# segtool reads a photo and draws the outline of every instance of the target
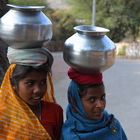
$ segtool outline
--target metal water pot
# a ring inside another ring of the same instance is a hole
[[[52,37],[52,23],[50,20],[42,11],[45,7],[46,6],[20,6],[12,5],[8,4],[8,5],[10,8],[10,9],[0,20],[0,38],[4,40],[10,47],[17,48],[29,48],[42,46],[42,44],[46,41],[50,40]]]
[[[66,40],[65,43],[63,53],[63,57],[65,61],[68,65],[81,72],[86,73],[91,73],[102,72],[109,68],[114,64],[115,58],[115,52],[116,48],[114,42],[106,35],[105,34],[110,31],[109,30],[104,28],[90,25],[82,25],[74,27],[74,29],[76,32],[76,33]]]

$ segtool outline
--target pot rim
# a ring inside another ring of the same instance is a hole
[[[75,26],[74,29],[75,31],[81,34],[88,35],[93,35],[97,36],[100,35],[104,35],[111,30],[102,27],[90,25],[77,25],[79,26]]]
[[[40,11],[46,7],[44,6],[29,6],[19,5],[7,4],[8,7],[10,7],[10,9],[13,9],[21,11]]]

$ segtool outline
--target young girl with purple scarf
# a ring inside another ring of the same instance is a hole
[[[63,126],[62,131],[62,140],[127,140],[127,138],[123,129],[119,121],[115,118],[113,114],[109,114],[105,109],[106,102],[105,95],[105,89],[102,78],[102,74],[101,73],[91,74],[85,74],[78,72],[74,69],[70,68],[68,72],[68,75],[71,80],[68,90],[68,102],[69,102],[66,113],[66,120]]]

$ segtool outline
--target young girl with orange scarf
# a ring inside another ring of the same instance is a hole
[[[0,88],[0,139],[3,140],[60,140],[60,135],[61,127],[63,123],[63,111],[61,107],[57,104],[56,104],[53,91],[53,84],[51,78],[51,67],[53,62],[53,58],[50,52],[45,48],[23,49],[15,49],[8,47],[8,54],[7,54],[10,64],[9,68],[5,74],[2,84]]]

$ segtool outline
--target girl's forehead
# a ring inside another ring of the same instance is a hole
[[[103,87],[101,86],[99,87],[91,87],[86,90],[86,95],[89,96],[100,96],[105,95],[105,91]]]
[[[31,72],[26,74],[25,78],[39,78],[43,77],[46,78],[47,74],[47,72],[43,72],[33,71]]]

